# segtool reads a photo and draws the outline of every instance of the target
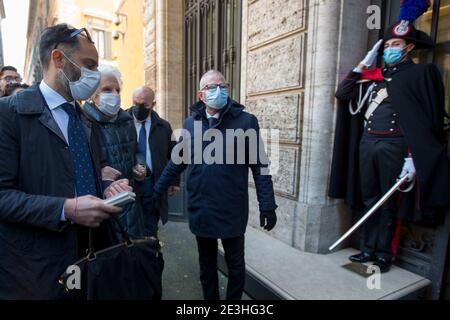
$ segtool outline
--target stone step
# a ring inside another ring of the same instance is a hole
[[[395,300],[408,297],[430,285],[430,280],[395,266],[393,266],[390,272],[380,275],[380,288],[370,290],[367,285],[368,278],[342,266],[349,264],[348,257],[358,252],[352,249],[347,249],[332,253],[328,255],[315,254],[303,252],[269,236],[263,232],[249,227],[246,234],[246,247],[245,251],[248,274],[283,299],[290,300]]]

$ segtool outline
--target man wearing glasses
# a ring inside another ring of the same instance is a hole
[[[101,155],[97,127],[85,117],[77,101],[89,98],[99,86],[98,53],[86,29],[75,30],[64,23],[45,29],[42,33],[39,46],[39,55],[43,71],[43,82],[11,97],[0,99],[0,185],[0,299],[65,299],[63,288],[58,282],[60,276],[72,264],[85,254],[88,247],[88,229],[94,228],[93,246],[98,250],[112,244],[112,234],[106,220],[121,211],[117,207],[105,205],[101,199],[125,191],[131,191],[127,180],[112,182],[108,187],[101,174],[106,165]]]
[[[5,66],[0,69],[0,97],[2,97],[7,95],[8,86],[10,86],[16,84],[20,84],[22,81],[22,79],[16,68],[12,66]]]
[[[218,239],[221,239],[225,253],[225,258],[229,272],[229,277],[226,300],[241,300],[245,282],[244,238],[249,216],[248,179],[249,169],[252,171],[259,203],[261,226],[269,231],[274,228],[277,220],[275,211],[277,207],[275,201],[272,178],[264,172],[268,165],[264,152],[259,153],[264,147],[257,137],[253,141],[249,139],[229,138],[229,132],[253,132],[259,137],[259,125],[256,117],[244,111],[244,107],[229,97],[229,88],[223,75],[219,71],[211,70],[202,77],[198,94],[199,101],[191,107],[192,116],[185,121],[184,126],[185,135],[177,147],[185,143],[190,146],[182,152],[191,153],[180,164],[175,158],[175,152],[155,186],[153,200],[157,208],[161,198],[179,175],[186,169],[187,198],[190,230],[196,235],[199,255],[200,277],[205,300],[220,300],[217,265]],[[210,161],[202,155],[208,156],[213,141],[220,140],[220,136],[224,144],[210,153],[216,160]],[[245,156],[239,160],[239,155]],[[218,156],[221,152],[223,157]],[[198,161],[200,155],[202,160]]]

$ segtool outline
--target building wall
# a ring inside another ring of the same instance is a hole
[[[122,6],[116,11],[121,15],[126,15],[125,19],[117,28],[121,32],[119,39],[113,41],[116,53],[115,60],[122,73],[123,86],[122,87],[122,99],[123,107],[128,109],[132,104],[132,94],[134,89],[145,84],[144,69],[143,67],[144,63],[144,24],[143,20],[144,8],[143,0],[127,0],[122,2]]]
[[[156,16],[155,12],[156,8],[156,1],[152,0],[144,0],[144,61],[145,81],[146,85],[152,88],[156,88],[156,71],[157,67],[156,58]]]
[[[279,158],[280,164],[278,172],[273,172],[274,187],[277,194],[278,212],[279,221],[278,226],[271,234],[290,245],[294,244],[293,237],[298,224],[296,213],[298,209],[299,185],[299,175],[301,151],[302,124],[305,88],[305,64],[306,58],[308,6],[306,0],[245,0],[243,4],[243,14],[242,57],[241,102],[246,106],[248,111],[256,115],[259,119],[261,128],[279,130],[280,143]],[[259,213],[256,195],[251,187],[251,205],[250,226],[259,227]]]
[[[3,46],[2,33],[1,24],[2,20],[6,18],[4,6],[3,0],[0,0],[0,66],[3,66],[4,64],[4,55]]]
[[[27,42],[24,67],[24,79],[26,83],[33,84],[40,80],[42,76],[42,70],[40,66],[38,54],[38,45],[40,34],[44,28],[48,26],[48,20],[51,10],[54,11],[54,1],[47,2],[42,0],[37,1],[30,1],[28,22],[27,35]]]
[[[67,23],[75,27],[95,27],[106,31],[110,35],[117,30],[120,37],[116,40],[110,39],[112,52],[110,59],[105,60],[101,59],[99,64],[106,64],[118,67],[122,74],[123,85],[122,90],[122,103],[124,108],[130,107],[132,103],[132,93],[135,88],[144,84],[143,50],[143,0],[124,0],[119,2],[120,6],[114,6],[117,2],[109,0],[54,0],[49,1],[41,0],[37,1],[31,1],[30,6],[28,39],[25,74],[25,78],[30,84],[40,80],[40,75],[37,56],[37,49],[40,33],[45,27],[61,23]],[[117,12],[123,20],[117,27],[114,23]]]
[[[156,104],[155,108],[159,115],[169,121],[174,129],[181,128],[185,116],[184,95],[184,80],[183,69],[184,50],[183,25],[184,21],[183,8],[183,0],[145,0],[144,5],[144,58],[145,80],[146,84],[156,92]]]

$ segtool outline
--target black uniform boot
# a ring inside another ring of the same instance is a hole
[[[349,257],[349,260],[356,263],[364,263],[374,261],[376,260],[376,257],[372,254],[366,252],[362,252],[360,253]]]
[[[391,259],[387,259],[382,257],[381,258],[377,258],[374,264],[374,266],[377,266],[380,270],[381,273],[385,273],[389,271],[391,267],[392,263]]]

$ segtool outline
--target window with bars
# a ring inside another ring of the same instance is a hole
[[[186,83],[185,88],[186,104],[189,106],[196,102],[199,82],[202,74],[211,69],[216,69],[222,72],[227,80],[230,84],[231,96],[234,100],[239,100],[240,90],[240,77],[241,23],[242,1],[238,0],[185,0],[184,4],[185,18],[185,67]]]

